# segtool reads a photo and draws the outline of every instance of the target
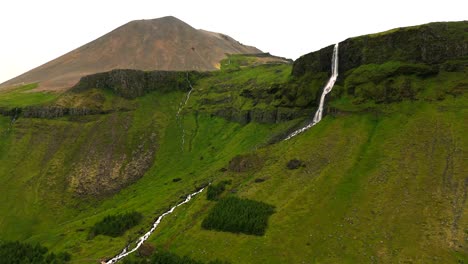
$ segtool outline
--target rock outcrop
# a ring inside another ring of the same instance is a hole
[[[73,92],[79,92],[93,88],[104,89],[108,89],[125,98],[130,99],[141,96],[149,92],[154,91],[166,92],[173,91],[186,91],[190,90],[190,84],[196,76],[202,75],[202,73],[192,72],[153,71],[145,72],[147,71],[133,70],[126,69],[122,70],[119,69],[106,72],[89,75],[81,78],[79,82],[70,90]]]
[[[223,108],[213,113],[213,115],[218,116],[230,121],[239,123],[244,125],[251,122],[264,123],[270,123],[268,124],[283,122],[292,120],[298,118],[303,118],[312,115],[313,111],[311,109],[293,108],[280,107],[268,109],[255,108],[247,110],[240,110],[233,107]]]
[[[28,106],[23,108],[8,108],[0,107],[0,115],[7,116],[15,117],[34,118],[43,118],[50,119],[63,117],[68,116],[80,116],[102,114],[106,114],[112,112],[98,109],[84,108],[77,108],[54,106]]]
[[[464,58],[468,56],[468,21],[455,22],[433,23],[423,25],[405,28],[400,28],[380,33],[351,38],[339,43],[339,73],[345,73],[350,70],[366,64],[381,64],[390,61],[398,61],[411,63],[440,64],[449,60]],[[307,54],[301,57],[294,62],[292,73],[294,76],[299,77],[307,73],[328,72],[331,66],[331,58],[333,50],[333,46],[329,46],[318,51]],[[338,79],[343,79],[345,74],[341,74]],[[460,34],[460,32],[465,32],[465,34]]]

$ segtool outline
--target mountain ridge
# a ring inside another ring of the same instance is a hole
[[[224,34],[211,32],[204,30],[198,30],[186,23],[172,16],[146,20],[137,20],[131,21],[92,41],[57,58],[16,77],[0,84],[0,88],[10,87],[20,84],[39,83],[37,90],[66,90],[75,84],[81,76],[117,69],[161,70],[184,71],[188,70],[209,71],[218,69],[219,61],[224,58],[225,54],[252,53],[262,53],[257,48],[244,45]]]

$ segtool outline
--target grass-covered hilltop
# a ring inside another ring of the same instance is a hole
[[[95,263],[112,258],[150,229],[154,219],[204,186],[204,191],[166,217],[142,247],[121,262],[128,263],[468,263],[468,168],[467,164],[468,126],[468,21],[434,23],[351,38],[339,43],[339,78],[327,99],[323,121],[285,142],[286,135],[311,122],[324,86],[330,75],[333,45],[303,56],[293,62],[267,54],[231,55],[220,62],[221,70],[211,72],[180,72],[117,70],[87,76],[67,91],[58,93],[38,90],[36,83],[0,90],[0,263]]]

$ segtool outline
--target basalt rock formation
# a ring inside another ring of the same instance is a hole
[[[381,64],[390,61],[400,61],[410,63],[441,64],[447,61],[455,59],[464,58],[468,56],[468,44],[467,40],[468,28],[468,21],[461,22],[433,23],[412,27],[400,28],[380,33],[356,37],[347,39],[339,44],[339,72],[346,73],[350,70],[366,64]],[[329,46],[317,51],[304,55],[294,62],[292,74],[297,77],[301,76],[309,72],[325,72],[329,70],[331,66],[331,58],[333,50],[333,46]],[[338,78],[343,79],[344,75]]]

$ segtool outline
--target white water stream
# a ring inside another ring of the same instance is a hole
[[[176,115],[177,120],[182,130],[182,135],[181,140],[182,142],[181,147],[182,151],[184,150],[185,138],[185,130],[183,126],[182,122],[180,119],[180,114],[183,108],[187,103],[190,97],[192,90],[193,92],[193,87],[189,79],[189,75],[187,71],[187,75],[186,78],[190,88],[189,92],[188,92],[184,101],[180,103],[179,108]]]
[[[189,75],[187,71],[187,75],[186,78],[188,83],[190,87],[190,89],[186,96],[185,101],[181,102],[177,113],[177,116],[179,116],[181,111],[183,108],[187,103],[190,97],[192,90],[193,92],[193,87],[189,79]]]
[[[332,58],[331,72],[331,76],[324,88],[321,96],[319,106],[311,123],[304,127],[295,131],[288,136],[285,140],[287,140],[305,131],[321,121],[323,113],[323,108],[326,95],[331,91],[337,79],[338,75],[338,43],[334,46]]]
[[[164,217],[170,214],[178,207],[188,202],[192,199],[192,197],[202,192],[206,188],[203,188],[199,190],[189,195],[188,195],[186,199],[180,203],[174,206],[169,210],[164,213],[160,216],[157,219],[153,224],[150,230],[138,239],[135,243],[135,247],[130,250],[129,249],[130,245],[123,249],[123,251],[119,254],[113,258],[104,263],[108,264],[112,264],[117,262],[140,248],[141,246],[149,237],[156,229],[159,224]]]
[[[321,121],[323,113],[323,109],[325,97],[332,89],[337,79],[338,75],[338,43],[334,47],[332,58],[332,72],[331,76],[323,90],[320,100],[319,106],[316,112],[314,117],[313,122],[289,135],[285,140],[287,140],[303,132],[316,124]],[[188,195],[186,199],[161,215],[157,219],[153,224],[150,230],[142,236],[135,242],[135,246],[130,250],[128,245],[122,252],[113,258],[104,263],[108,264],[113,264],[139,249],[141,246],[149,237],[156,229],[159,224],[164,217],[170,214],[178,207],[190,201],[192,197],[204,191],[204,187],[196,192]],[[188,78],[188,72],[187,75],[187,80],[189,83],[191,89],[187,94],[185,101],[181,102],[177,114],[177,119],[180,119],[180,114],[183,108],[187,103],[190,97],[193,88]],[[185,131],[183,129],[182,142],[182,148],[184,144],[184,137]]]

